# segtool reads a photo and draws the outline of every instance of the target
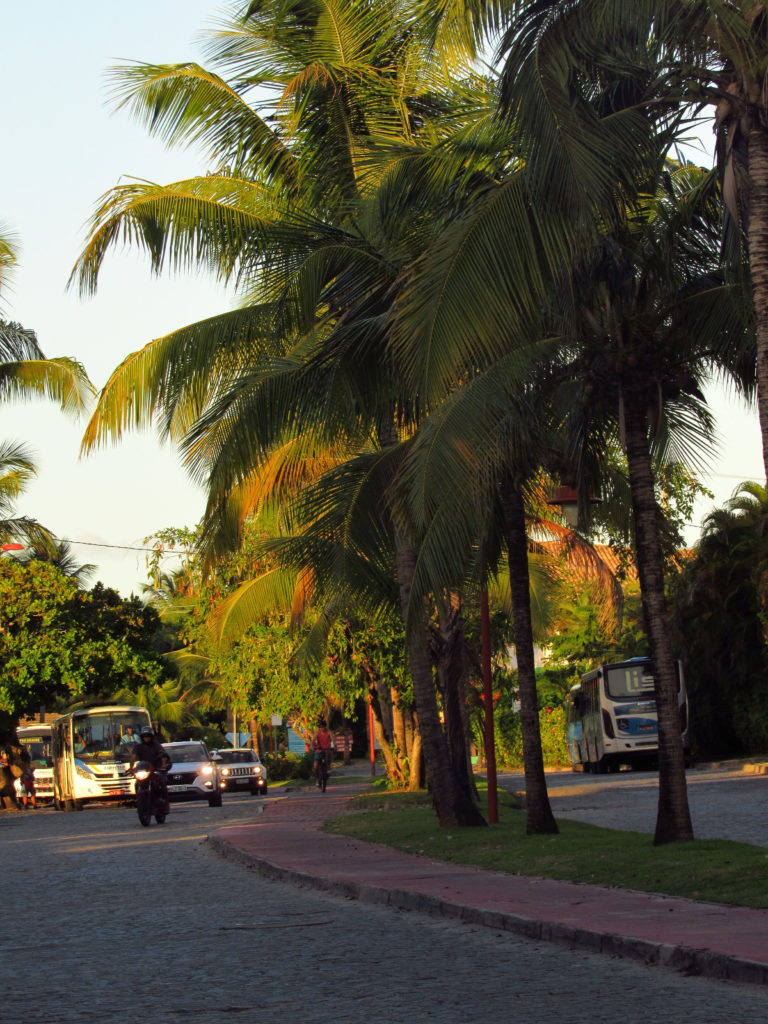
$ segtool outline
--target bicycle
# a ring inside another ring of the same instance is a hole
[[[324,751],[319,751],[320,756],[316,756],[315,761],[317,786],[322,792],[326,791],[328,776],[328,767]]]

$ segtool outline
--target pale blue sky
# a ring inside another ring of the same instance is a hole
[[[4,157],[0,164],[0,220],[18,235],[22,248],[21,263],[1,301],[7,316],[35,329],[46,355],[72,355],[82,361],[95,384],[102,387],[112,369],[131,351],[174,328],[229,307],[232,299],[209,279],[152,278],[139,255],[117,254],[108,258],[96,298],[85,298],[65,289],[69,273],[85,237],[85,227],[98,197],[126,175],[167,182],[206,170],[200,153],[166,149],[126,114],[110,111],[105,70],[119,60],[178,61],[203,58],[197,37],[223,8],[212,0],[139,0],[127,5],[86,0],[67,5],[45,0],[37,5],[3,4],[0,19],[7,101],[2,114]],[[203,495],[185,476],[172,453],[161,448],[153,435],[138,435],[83,460],[77,459],[83,424],[72,424],[48,404],[37,403],[0,410],[0,436],[29,441],[36,453],[41,473],[18,506],[63,537],[94,544],[135,545],[158,528],[195,525],[203,508]],[[74,548],[78,558],[99,564],[98,578],[128,594],[146,580],[143,553],[82,545]]]
[[[22,262],[2,303],[7,316],[35,329],[46,355],[70,355],[82,361],[95,384],[102,387],[112,369],[130,352],[172,329],[229,307],[233,299],[210,279],[152,279],[143,260],[132,253],[109,257],[96,298],[84,298],[65,290],[68,275],[85,237],[85,227],[97,198],[125,175],[166,182],[206,170],[200,153],[166,149],[125,113],[111,113],[107,101],[106,68],[122,59],[157,62],[203,59],[198,35],[218,17],[224,5],[208,0],[137,0],[128,5],[89,0],[64,5],[56,0],[43,0],[34,6],[6,2],[0,11],[6,101],[2,111],[3,159],[0,163],[0,220],[18,235],[22,245]],[[0,409],[0,437],[28,441],[36,453],[41,473],[20,503],[19,510],[40,520],[61,537],[94,545],[139,546],[142,538],[166,526],[193,526],[203,510],[203,495],[185,476],[172,452],[161,448],[153,435],[135,435],[84,460],[77,459],[82,428],[42,403]],[[723,501],[741,479],[761,476],[759,438],[754,415],[719,397],[715,402],[726,443],[706,483]],[[127,595],[146,580],[143,553],[83,544],[74,548],[79,559],[99,564],[96,577]]]

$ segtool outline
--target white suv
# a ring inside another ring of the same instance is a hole
[[[214,761],[205,744],[199,741],[162,743],[172,761],[172,765],[167,774],[167,787],[170,800],[207,799],[210,807],[220,807],[222,803],[222,792],[224,785]]]
[[[226,789],[232,791],[248,789],[252,795],[267,796],[267,769],[261,762],[257,753],[253,750],[244,748],[240,749],[225,748],[212,751],[213,758],[217,765],[220,777]]]

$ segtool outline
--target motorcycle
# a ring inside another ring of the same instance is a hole
[[[168,812],[167,797],[161,779],[163,773],[147,761],[139,761],[132,770],[136,781],[136,804],[139,820],[143,826],[149,826],[154,815],[157,824],[164,824]]]

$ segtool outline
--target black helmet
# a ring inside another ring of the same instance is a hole
[[[149,726],[145,725],[140,728],[140,737],[143,739],[146,735],[153,739],[154,735],[153,729]]]

